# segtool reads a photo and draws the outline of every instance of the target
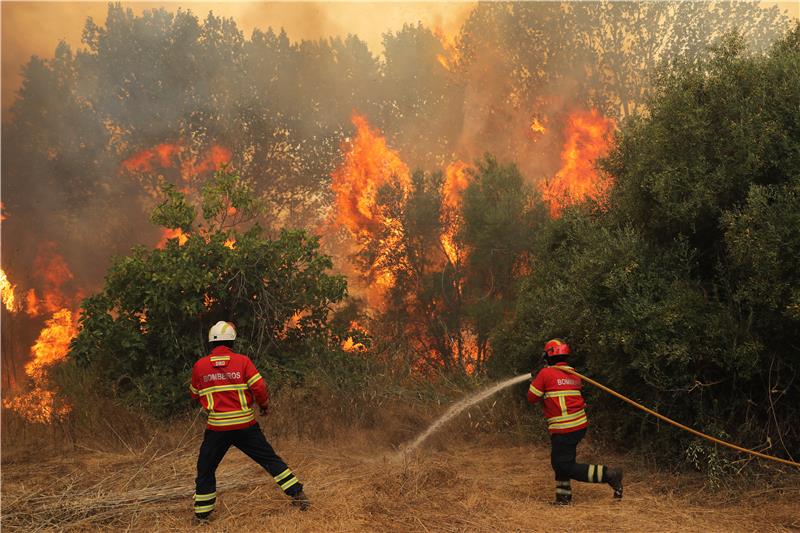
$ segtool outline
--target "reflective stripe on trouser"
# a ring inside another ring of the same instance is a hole
[[[587,471],[587,482],[600,483],[605,482],[604,475],[605,468],[603,464],[597,465],[589,464]]]
[[[264,436],[258,424],[246,428],[226,431],[218,431],[206,430],[198,457],[197,466],[196,495],[207,495],[216,492],[216,482],[215,473],[219,464],[232,444],[260,465],[275,478],[282,490],[289,496],[294,496],[302,490],[303,486],[297,479],[283,460],[277,455]],[[213,510],[215,504],[196,501],[195,506],[196,514],[205,516]],[[209,506],[210,504],[211,509],[197,510]]]
[[[216,501],[216,491],[208,494],[201,494],[197,493],[193,496],[194,502],[194,511],[196,515],[202,517],[207,516],[214,510]]]
[[[572,479],[584,482],[603,482],[605,475],[605,467],[601,465],[580,464],[576,462],[576,449],[586,432],[586,428],[571,432],[551,435],[551,464],[554,470],[556,481],[568,481]]]
[[[194,512],[199,517],[206,517],[214,510],[216,499],[216,480],[215,475],[216,469],[233,442],[224,434],[230,432],[220,432],[205,430],[204,438],[199,451],[197,465],[196,489],[194,499]],[[213,494],[213,499],[206,498]]]
[[[289,496],[294,496],[302,490],[303,486],[294,475],[287,465],[274,451],[257,424],[248,428],[239,431],[243,433],[242,438],[235,444],[240,450],[262,466],[276,481],[282,490]]]
[[[274,477],[275,480],[279,487],[286,492],[299,483],[299,480],[297,479],[289,468],[288,468],[280,474]]]
[[[570,481],[556,481],[556,495],[560,495],[571,496],[572,494]]]

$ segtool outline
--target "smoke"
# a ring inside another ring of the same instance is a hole
[[[211,2],[130,2],[123,5],[139,16],[146,10],[164,8],[173,12],[180,8],[191,11],[202,20],[211,11],[218,16],[234,19],[247,39],[257,27],[263,30],[271,27],[278,31],[282,28],[295,40],[314,40],[337,36],[357,35],[365,41],[374,54],[381,54],[383,35],[386,31],[399,30],[403,24],[420,22],[430,27],[441,27],[449,34],[455,34],[476,4],[467,2],[451,3],[414,2],[346,3],[282,2],[265,3]],[[59,40],[63,40],[74,50],[80,49],[83,27],[89,16],[99,23],[104,22],[107,11],[107,2],[2,2],[2,111],[5,116],[13,103],[22,80],[21,69],[33,55],[43,58],[51,58]]]
[[[131,3],[120,8],[94,3],[3,3],[3,147],[3,267],[14,284],[43,293],[48,282],[33,269],[41,242],[51,242],[74,276],[69,282],[72,292],[90,293],[99,288],[112,256],[126,254],[134,243],[154,247],[161,235],[147,218],[161,180],[188,186],[184,169],[202,160],[213,146],[230,153],[232,166],[254,181],[270,207],[264,226],[300,225],[312,228],[324,225],[332,207],[331,174],[341,163],[343,140],[354,132],[349,120],[354,110],[368,118],[410,169],[443,170],[458,159],[470,163],[488,151],[505,161],[515,161],[531,183],[550,177],[558,170],[566,118],[576,108],[595,108],[605,115],[620,116],[627,100],[640,105],[649,87],[645,78],[627,75],[663,58],[638,57],[630,51],[659,33],[659,26],[627,28],[626,46],[617,49],[604,30],[623,23],[636,8],[664,14],[674,30],[687,22],[671,11],[673,4],[657,3],[502,4],[384,3],[167,4]],[[730,15],[751,22],[748,36],[766,43],[781,31],[783,20],[747,3]],[[676,40],[665,50],[703,49],[703,30],[728,16],[722,8],[693,26],[698,33],[664,32]],[[145,152],[167,145],[182,147],[163,156],[166,163],[149,168],[122,165]],[[633,79],[622,92],[615,79]],[[24,63],[26,85],[17,75]],[[7,113],[21,88],[13,115]]]

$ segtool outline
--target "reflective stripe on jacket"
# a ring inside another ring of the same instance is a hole
[[[559,370],[560,367],[572,368],[563,363],[558,363],[553,366],[549,366],[540,370],[530,385],[527,397],[529,402],[533,404],[542,401],[544,414],[548,423],[548,429],[550,433],[566,433],[582,429],[588,425],[588,420],[584,409],[585,403],[581,393],[582,383],[578,377]]]
[[[247,356],[236,353],[224,346],[217,346],[212,350],[211,354],[198,360],[193,367],[190,389],[191,396],[199,401],[208,413],[207,429],[218,431],[222,431],[246,428],[256,423],[254,404],[266,408],[269,400],[268,391],[265,382],[253,363]]]

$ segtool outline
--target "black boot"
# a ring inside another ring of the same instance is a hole
[[[303,489],[296,494],[292,496],[292,505],[299,508],[302,511],[307,511],[310,507],[310,501],[303,491]]]
[[[202,526],[210,524],[210,517],[211,513],[209,512],[207,513],[200,513],[195,515],[193,522],[194,526]]]
[[[622,469],[608,468],[605,474],[605,481],[611,486],[614,491],[613,497],[617,499],[621,499],[623,495],[623,473]]]

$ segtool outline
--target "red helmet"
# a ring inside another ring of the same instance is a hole
[[[556,338],[550,340],[545,344],[544,349],[544,353],[547,357],[559,355],[567,355],[571,353],[570,347],[566,342],[561,339]]]

